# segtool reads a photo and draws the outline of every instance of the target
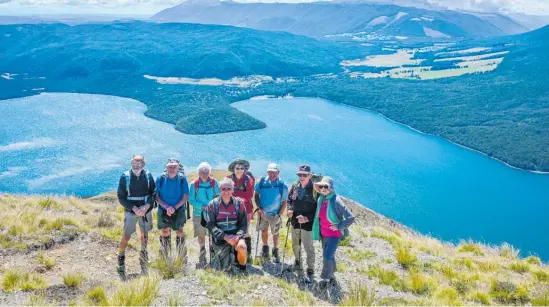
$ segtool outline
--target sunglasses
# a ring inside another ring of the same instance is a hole
[[[233,169],[237,170],[245,170],[245,168],[239,167],[237,167]]]
[[[296,175],[299,177],[307,177],[310,175],[301,173]]]
[[[230,188],[221,188],[221,191],[231,191],[234,189]]]
[[[319,185],[318,187],[320,190],[325,189],[329,190],[329,186],[327,185]]]

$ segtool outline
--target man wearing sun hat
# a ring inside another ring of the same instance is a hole
[[[297,173],[298,179],[290,188],[288,200],[288,217],[291,218],[292,228],[292,245],[295,257],[294,271],[302,272],[301,243],[303,244],[307,255],[307,275],[306,282],[313,282],[314,274],[315,256],[315,252],[311,235],[312,228],[317,206],[318,194],[314,188],[313,183],[311,179],[313,174],[309,165],[304,164],[299,167]]]
[[[274,263],[280,263],[279,249],[280,241],[279,233],[282,223],[281,215],[285,210],[287,205],[288,189],[284,182],[279,178],[280,170],[279,166],[275,163],[270,163],[267,168],[268,176],[262,178],[256,183],[254,196],[261,222],[257,224],[257,230],[261,232],[261,237],[263,245],[262,254],[262,258],[269,259],[268,232],[268,228],[270,227],[274,245],[273,250]]]
[[[183,172],[181,163],[176,158],[169,158],[165,166],[165,172],[156,179],[156,198],[158,205],[158,214],[157,219],[158,229],[161,230],[160,243],[161,243],[160,252],[162,257],[167,258],[171,248],[171,236],[170,229],[176,231],[176,247],[178,256],[186,260],[185,235],[183,229],[186,219],[185,205],[188,199],[189,191],[187,180]]]

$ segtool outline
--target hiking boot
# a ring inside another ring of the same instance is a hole
[[[180,238],[178,237],[176,237],[176,244],[177,256],[183,259],[183,264],[186,265],[187,265],[188,260],[187,255],[187,250],[185,244],[185,236],[184,236]]]
[[[252,255],[252,242],[251,238],[247,237],[249,238],[244,238],[247,248],[247,263],[251,263],[250,264],[253,262]]]
[[[245,265],[239,265],[241,264],[238,265],[239,271],[238,273],[241,275],[247,276],[248,275],[247,266]]]
[[[274,259],[273,262],[276,263],[280,263],[279,248],[273,248],[273,252],[272,255]]]
[[[268,260],[270,258],[269,251],[269,246],[267,245],[263,245],[262,252],[262,258],[265,258],[263,259]]]
[[[170,235],[166,237],[160,236],[160,251],[159,249],[161,259],[167,259],[169,255],[171,252],[171,237]]]
[[[205,268],[207,265],[206,254],[206,250],[205,246],[202,246],[200,249],[200,253],[199,257],[198,268]]]
[[[117,270],[120,277],[124,282],[126,280],[125,263],[125,255],[119,255],[118,258],[118,263]]]
[[[148,260],[149,262],[148,251],[145,249],[140,251],[140,262],[141,272],[144,276],[148,275]]]
[[[305,280],[305,282],[310,284],[314,282],[314,271],[309,269],[307,270],[307,274],[304,280]]]

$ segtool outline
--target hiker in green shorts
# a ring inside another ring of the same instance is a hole
[[[155,182],[153,177],[145,168],[145,158],[141,155],[133,155],[131,162],[131,170],[124,172],[119,180],[117,195],[120,204],[125,208],[123,236],[120,243],[118,259],[118,272],[122,280],[126,280],[125,261],[125,250],[132,234],[136,232],[136,224],[139,224],[141,231],[141,245],[140,260],[141,270],[144,275],[148,273],[148,254],[147,250],[148,236],[148,231],[152,230],[152,212],[154,201]]]
[[[176,248],[178,256],[186,260],[185,236],[183,228],[186,221],[186,209],[185,205],[187,201],[189,192],[187,180],[184,173],[183,168],[178,159],[170,158],[166,164],[164,173],[156,179],[156,200],[159,205],[157,218],[158,228],[161,232],[160,241],[160,255],[166,260],[171,250],[171,239],[170,228],[176,232]]]
[[[198,267],[203,269],[207,264],[206,256],[205,239],[207,235],[207,229],[201,225],[202,216],[203,210],[205,210],[208,204],[215,196],[219,195],[219,186],[217,180],[211,176],[211,165],[203,161],[198,167],[197,170],[198,177],[190,184],[189,189],[190,191],[189,202],[193,207],[193,223],[194,237],[198,237],[199,247],[200,245],[200,251]]]

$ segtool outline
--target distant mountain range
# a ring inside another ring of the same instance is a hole
[[[285,31],[297,34],[318,37],[336,34],[365,32],[374,34],[407,37],[425,37],[440,38],[463,37],[486,37],[527,32],[528,28],[505,16],[497,14],[472,14],[446,10],[434,10],[377,3],[367,3],[356,1],[298,3],[240,3],[232,1],[206,0],[189,0],[171,8],[162,11],[152,16],[152,20],[160,22],[181,22],[228,25],[273,31]]]

